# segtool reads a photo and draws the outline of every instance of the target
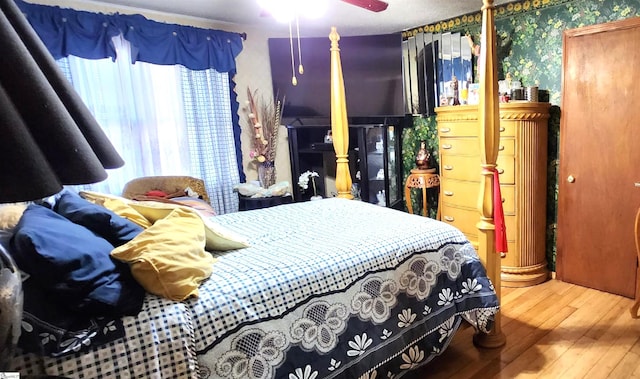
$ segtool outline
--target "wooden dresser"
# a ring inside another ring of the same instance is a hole
[[[504,287],[522,287],[543,283],[549,276],[545,254],[546,226],[547,133],[550,103],[511,102],[500,104],[500,142],[497,162],[501,185],[509,251],[502,261],[501,280]],[[479,126],[476,105],[436,107],[439,142],[440,168],[440,209],[442,221],[452,224],[465,233],[468,239],[476,246],[478,233],[476,225],[481,217],[477,207],[480,182],[480,144],[478,140]]]

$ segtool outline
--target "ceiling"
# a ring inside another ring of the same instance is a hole
[[[474,12],[480,11],[482,0],[386,0],[389,5],[387,10],[378,13],[372,12],[338,0],[328,0],[327,14],[322,19],[300,19],[300,35],[305,36],[326,36],[331,26],[336,26],[341,35],[383,34],[396,32]],[[239,27],[256,28],[275,34],[288,34],[289,24],[281,24],[271,17],[263,15],[257,0],[111,0],[89,1],[77,1],[78,5],[87,3],[116,5],[121,13],[131,13],[141,9],[164,13],[217,21],[223,24],[233,24]],[[514,0],[494,0],[497,6]],[[42,2],[37,0],[32,2]]]

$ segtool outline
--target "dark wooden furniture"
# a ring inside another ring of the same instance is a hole
[[[286,194],[288,195],[258,198],[254,198],[246,196],[239,195],[239,211],[243,211],[266,208],[283,204],[293,203],[293,198],[291,194]]]
[[[402,180],[400,132],[405,118],[393,118],[374,123],[349,124],[349,165],[353,186],[353,194],[357,199],[358,195],[364,201],[399,209],[403,207],[402,198],[403,184]],[[336,196],[334,187],[336,162],[333,144],[324,140],[331,127],[328,123],[311,123],[302,121],[303,124],[287,125],[293,185],[293,196],[296,201],[307,201],[314,193],[310,190],[302,191],[297,182],[301,174],[308,170],[317,172],[319,176],[315,181],[318,194],[324,197]]]

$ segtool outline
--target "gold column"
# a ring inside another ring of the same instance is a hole
[[[351,186],[352,182],[348,162],[349,133],[343,76],[340,57],[340,51],[338,43],[340,38],[335,27],[332,27],[329,37],[331,41],[331,47],[330,51],[331,61],[331,125],[333,141],[337,164],[336,169],[336,181],[337,197],[353,199],[351,192]]]
[[[482,10],[482,34],[478,73],[480,77],[479,108],[479,134],[481,157],[481,181],[478,208],[480,212],[480,220],[477,225],[479,232],[478,238],[480,258],[484,264],[488,274],[500,299],[500,273],[501,264],[499,255],[495,252],[495,234],[493,192],[493,172],[496,167],[496,162],[498,154],[500,120],[499,115],[496,36],[493,12],[494,8],[493,0],[484,0]],[[502,346],[507,342],[501,327],[501,313],[497,312],[495,319],[495,325],[489,334],[479,333],[474,336],[474,343],[483,347],[495,348]]]

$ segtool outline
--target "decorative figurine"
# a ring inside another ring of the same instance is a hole
[[[330,130],[328,130],[327,133],[324,138],[324,143],[331,143],[333,142],[332,131]]]
[[[459,85],[457,77],[454,75],[452,78],[451,84],[453,91],[453,97],[451,106],[452,105],[460,105],[459,96]]]
[[[416,163],[417,168],[421,170],[427,170],[429,165],[430,154],[426,147],[426,143],[425,141],[421,141],[420,143],[420,147],[416,155],[415,161]]]

